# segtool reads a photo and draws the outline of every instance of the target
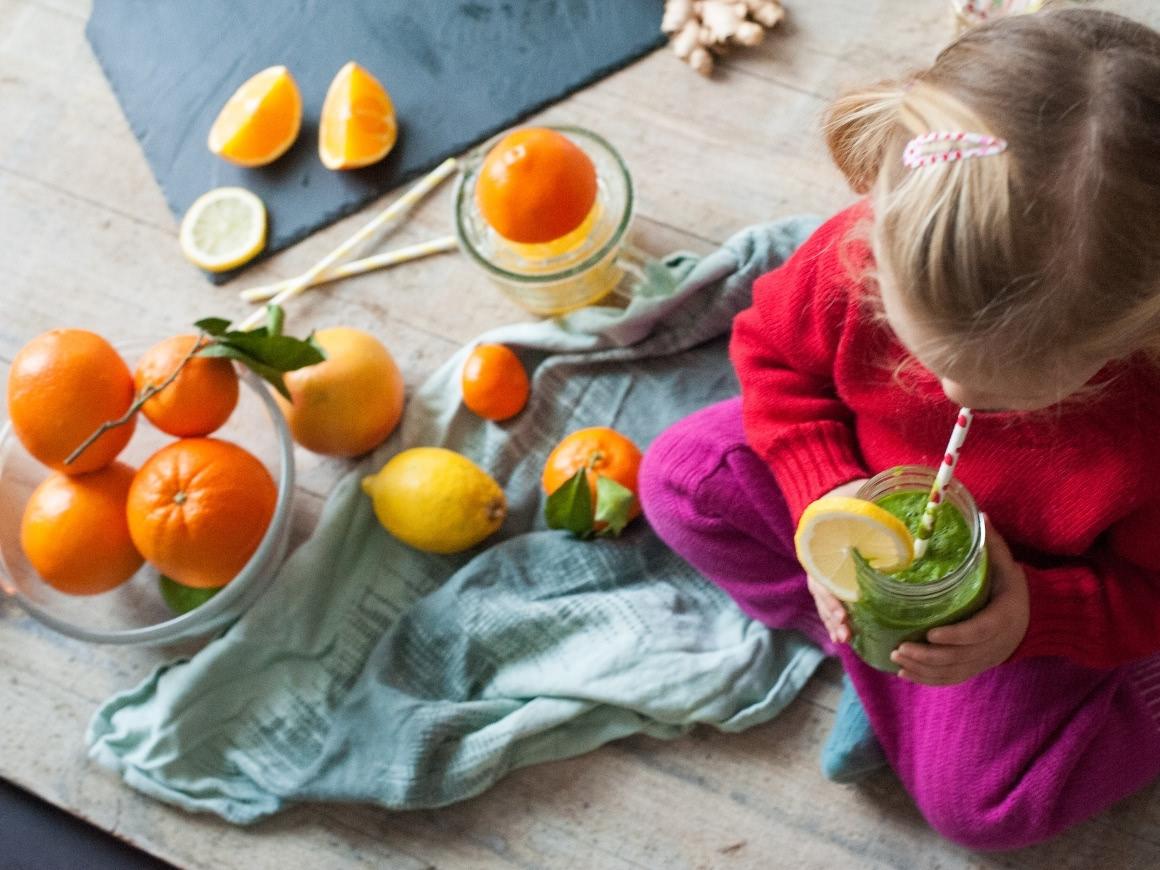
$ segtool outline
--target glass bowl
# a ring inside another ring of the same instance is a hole
[[[255,553],[236,577],[207,602],[185,614],[175,615],[161,597],[158,571],[147,563],[130,579],[109,592],[88,596],[65,595],[42,580],[25,558],[20,543],[20,526],[25,504],[33,489],[52,473],[31,456],[15,436],[8,421],[0,431],[0,588],[34,618],[69,637],[98,643],[162,645],[202,637],[224,627],[241,615],[264,592],[287,549],[294,484],[293,442],[282,413],[262,380],[248,370],[239,367],[240,385],[238,404],[227,423],[211,436],[234,442],[252,453],[268,468],[278,487],[274,516]],[[156,450],[176,439],[154,428],[141,413],[133,437],[118,459],[136,468]],[[117,348],[131,368],[152,343],[125,343]]]
[[[618,261],[632,218],[634,203],[633,185],[629,170],[615,149],[599,135],[577,126],[549,127],[566,136],[591,158],[597,171],[597,196],[593,209],[581,227],[561,240],[542,244],[516,244],[502,237],[491,228],[478,209],[475,192],[479,170],[488,152],[507,132],[483,144],[464,159],[453,197],[456,234],[460,247],[503,293],[530,312],[544,316],[556,315],[599,301],[617,287],[624,273]]]

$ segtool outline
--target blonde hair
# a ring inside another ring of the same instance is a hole
[[[1024,368],[1089,360],[1122,359],[1140,351],[1160,353],[1160,33],[1108,12],[1071,9],[998,20],[969,30],[940,54],[932,66],[902,82],[887,82],[840,97],[827,112],[824,130],[832,156],[856,192],[872,192],[874,219],[872,245],[879,268],[887,272],[908,313],[941,341],[926,351],[947,367]],[[910,139],[931,131],[964,131],[1001,137],[1010,145],[1004,153],[907,169],[901,152]]]

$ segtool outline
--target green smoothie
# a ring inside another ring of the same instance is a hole
[[[888,574],[876,572],[856,553],[860,598],[847,606],[853,631],[852,647],[863,660],[881,670],[895,672],[899,669],[890,660],[890,653],[906,640],[924,640],[928,629],[962,620],[979,610],[986,602],[989,592],[985,551],[980,547],[973,552],[974,533],[963,513],[947,500],[936,509],[934,530],[924,557],[911,563],[906,569]],[[927,490],[893,491],[873,501],[902,520],[913,534],[917,532],[928,498]]]

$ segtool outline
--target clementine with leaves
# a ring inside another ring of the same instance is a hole
[[[524,408],[529,396],[529,379],[521,361],[511,349],[501,344],[480,344],[472,350],[465,361],[461,375],[461,388],[463,400],[466,407],[482,418],[495,421],[507,420],[517,414]]]
[[[144,562],[130,536],[126,514],[126,502],[135,471],[124,463],[116,462],[103,469],[82,475],[52,474],[35,489],[26,504],[21,525],[21,545],[26,558],[42,579],[58,590],[73,595],[92,595],[109,591],[129,579]]]
[[[79,329],[54,329],[31,340],[15,356],[8,377],[8,410],[14,433],[29,453],[46,466],[66,474],[79,474],[97,470],[110,464],[130,440],[134,430],[134,420],[105,432],[71,464],[65,464],[65,459],[104,423],[124,416],[134,401],[134,382],[129,368],[109,342],[94,333]]]
[[[548,456],[541,477],[542,490],[549,495],[548,510],[550,528],[566,528],[583,537],[610,528],[615,535],[641,512],[637,493],[641,451],[629,438],[608,427],[592,427],[573,432],[561,440]],[[574,492],[582,481],[586,484],[586,493]]]
[[[531,127],[517,130],[504,137],[487,154],[479,171],[475,192],[478,206],[484,219],[497,233],[510,241],[525,244],[546,243],[564,236],[581,225],[592,209],[597,197],[597,173],[591,158],[567,136],[552,129]]]
[[[278,488],[264,465],[249,452],[231,442],[210,438],[192,438],[175,441],[153,454],[139,469],[128,492],[127,513],[130,535],[141,554],[163,574],[188,587],[213,588],[225,585],[244,567],[258,547],[274,514]]]
[[[220,428],[229,418],[237,404],[239,394],[238,377],[229,359],[188,356],[200,340],[195,335],[180,335],[166,339],[147,350],[138,361],[134,374],[134,382],[138,396],[150,387],[160,387],[181,367],[176,377],[141,406],[142,413],[160,430],[178,437],[205,436]]]

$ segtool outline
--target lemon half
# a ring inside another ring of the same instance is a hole
[[[859,597],[854,550],[876,570],[888,572],[904,569],[913,560],[913,538],[905,524],[892,514],[872,502],[852,497],[826,496],[810,504],[800,517],[794,540],[797,558],[808,573],[842,601],[853,602]]]
[[[265,205],[254,193],[239,187],[220,187],[203,194],[190,207],[181,223],[179,239],[183,254],[195,265],[209,272],[222,272],[241,266],[260,253],[266,244],[267,221]]]

